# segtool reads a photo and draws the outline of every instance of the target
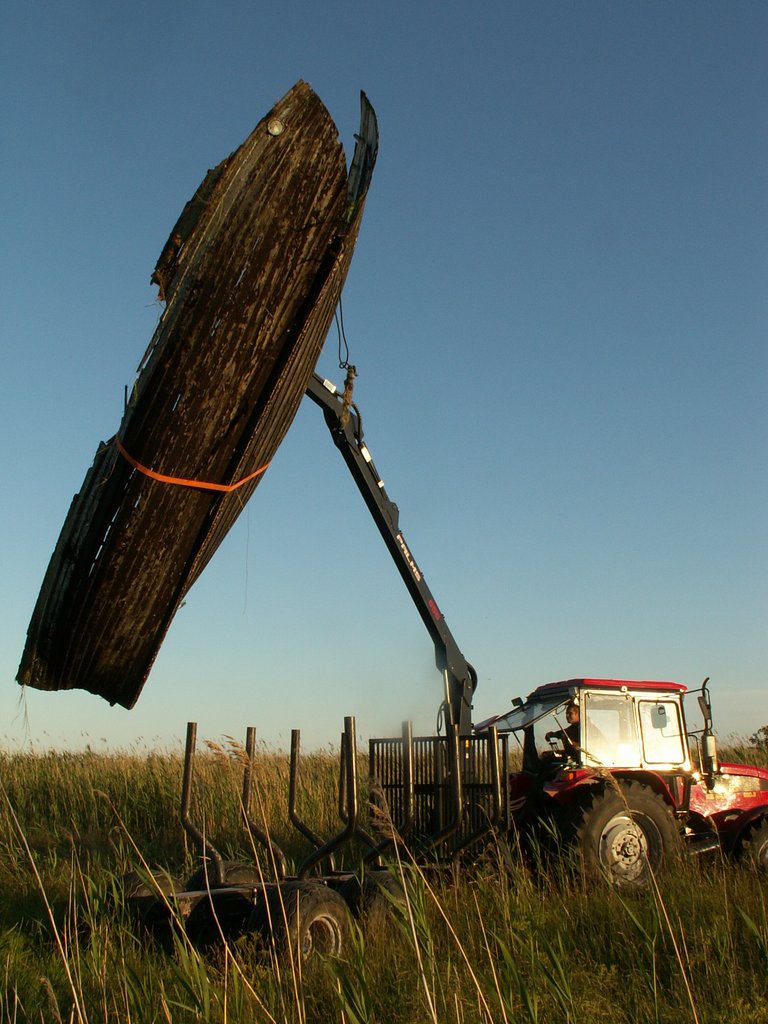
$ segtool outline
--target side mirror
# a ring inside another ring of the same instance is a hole
[[[712,722],[712,714],[710,697],[707,685],[709,681],[709,676],[704,681],[697,699],[700,710],[704,720],[706,732],[711,730]]]
[[[700,693],[697,698],[699,707],[703,716],[706,721],[711,721],[711,707],[709,701],[704,693]]]

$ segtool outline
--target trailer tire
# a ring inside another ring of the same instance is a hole
[[[601,878],[618,887],[641,888],[648,885],[651,877],[678,860],[682,852],[682,839],[673,815],[664,800],[648,786],[634,781],[618,780],[613,784],[592,788],[571,810],[568,816],[565,833],[576,853],[587,876],[596,879]]]
[[[233,861],[223,861],[224,879],[223,885],[261,885],[264,880],[264,873],[253,863],[249,863]],[[216,873],[214,864],[202,865],[190,876],[185,887],[187,891],[199,891],[218,888],[216,881]]]
[[[257,933],[281,957],[289,956],[292,962],[306,962],[319,955],[338,957],[343,956],[348,946],[351,927],[350,913],[343,897],[318,881],[291,881],[265,888],[258,899],[249,920],[248,931]]]
[[[768,873],[768,819],[764,818],[754,824],[750,829],[743,843],[742,854],[752,866],[762,873]]]
[[[119,888],[123,904],[137,917],[141,920],[145,920],[149,911],[158,903],[165,903],[164,897],[171,897],[182,888],[180,883],[166,871],[162,869],[153,869],[150,873],[133,871],[127,873],[122,876],[119,883]]]
[[[180,889],[180,883],[164,869],[153,869],[148,872],[131,871],[121,875],[119,882],[119,888],[124,899],[128,899],[147,896],[154,896],[159,894],[171,895]]]
[[[178,924],[178,920],[174,906],[174,895],[183,889],[180,882],[163,869],[154,869],[149,872],[132,871],[125,874],[118,880],[114,890],[115,897],[142,933],[149,934],[162,943],[169,942],[171,933]]]
[[[401,882],[387,870],[371,870],[366,872],[362,876],[354,875],[342,883],[339,892],[355,918],[377,917],[391,913],[393,905],[405,906],[405,894]]]

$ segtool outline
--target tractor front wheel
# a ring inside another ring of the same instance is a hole
[[[651,788],[639,782],[617,780],[616,783],[596,788],[577,803],[571,811],[566,832],[589,877],[605,879],[614,885],[626,887],[642,887],[648,884],[651,876],[678,858],[682,850],[682,838],[668,805]]]

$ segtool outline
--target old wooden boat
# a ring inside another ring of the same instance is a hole
[[[267,113],[243,144],[206,176],[174,227],[152,276],[167,306],[140,366],[116,437],[100,446],[80,491],[74,498],[46,574],[29,627],[17,680],[43,690],[82,688],[129,708],[136,702],[176,610],[252,494],[293,419],[328,332],[352,256],[378,146],[375,114],[363,94],[361,124],[349,172],[335,124],[309,85],[299,82]]]

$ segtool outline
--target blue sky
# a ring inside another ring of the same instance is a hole
[[[577,676],[672,679],[694,686],[710,675],[719,732],[746,734],[768,721],[766,678],[766,439],[768,212],[768,7],[762,2],[640,2],[368,3],[76,3],[53,6],[30,0],[5,6],[0,37],[3,151],[0,265],[1,397],[0,744],[108,749],[173,745],[193,718],[204,736],[241,735],[250,723],[267,744],[284,744],[295,726],[311,747],[337,741],[344,714],[356,714],[360,737],[397,732],[404,717],[430,731],[442,690],[430,641],[314,406],[304,406],[249,506],[176,618],[138,705],[128,713],[86,693],[23,693],[13,681],[39,586],[68,507],[99,443],[117,429],[123,398],[159,314],[149,275],[176,216],[207,170],[237,146],[271,105],[300,77],[310,82],[331,112],[350,154],[364,88],[380,117],[381,153],[343,303],[367,441],[401,517],[401,527],[465,655],[477,667],[476,719],[500,712],[541,682]],[[330,336],[318,369],[340,383],[334,336]]]

